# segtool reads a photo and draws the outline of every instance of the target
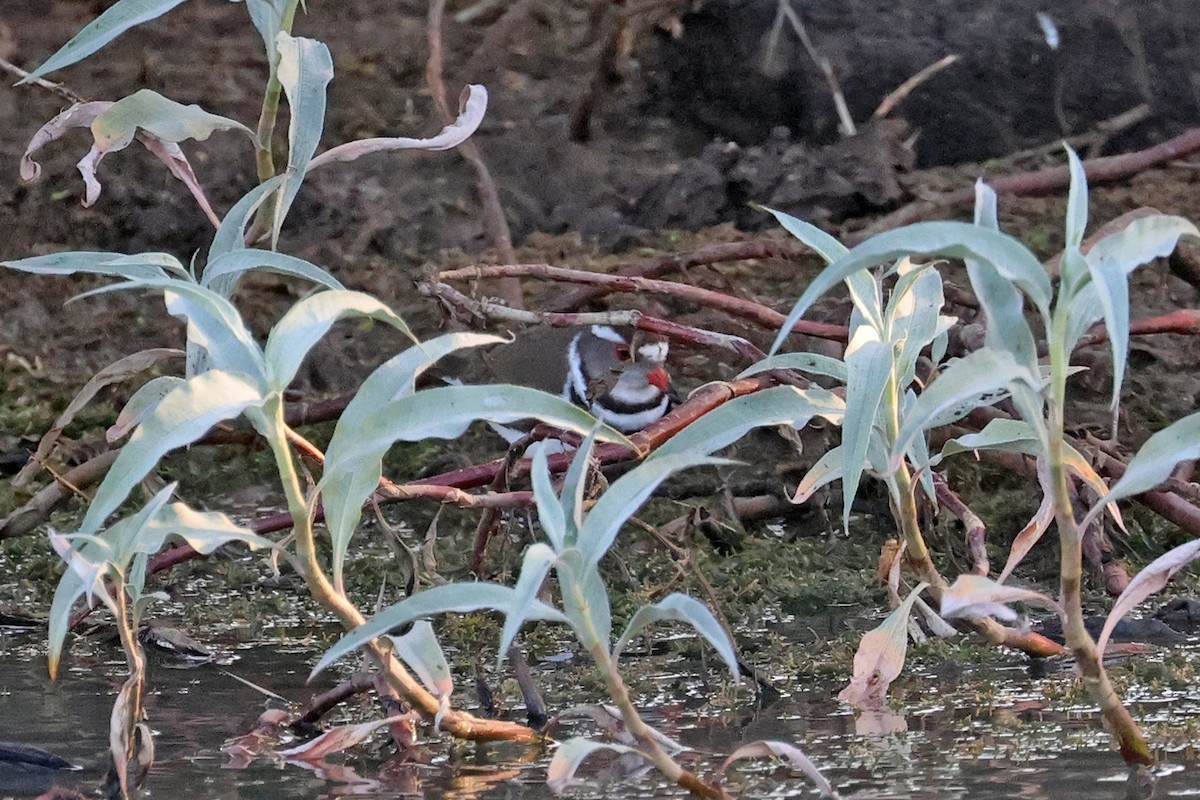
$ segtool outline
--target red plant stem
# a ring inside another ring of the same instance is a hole
[[[616,266],[612,274],[627,277],[657,278],[670,272],[685,271],[691,267],[724,262],[782,257],[791,258],[812,252],[809,248],[798,241],[790,239],[778,240],[762,238],[745,241],[706,245],[686,254],[666,254],[633,264]],[[576,309],[589,301],[608,294],[611,290],[604,286],[592,286],[577,291],[548,306],[547,311],[566,312]]]
[[[1130,323],[1129,334],[1134,335],[1149,335],[1171,333],[1189,335],[1200,335],[1200,309],[1179,309],[1162,315],[1135,320]],[[1104,343],[1108,341],[1107,328],[1102,324],[1098,324],[1080,338],[1076,348]]]
[[[983,522],[950,487],[944,475],[934,472],[933,477],[937,500],[961,521],[966,529],[965,540],[972,563],[972,570],[974,574],[986,576],[989,571],[989,562],[986,549],[986,527]]]

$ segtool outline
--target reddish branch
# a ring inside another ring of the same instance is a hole
[[[965,540],[972,564],[971,570],[974,574],[986,576],[989,572],[989,562],[986,549],[986,527],[983,522],[950,487],[942,473],[933,472],[933,477],[937,500],[961,521],[965,528]]]
[[[706,245],[686,254],[665,254],[628,265],[618,265],[611,274],[624,277],[656,278],[671,272],[684,272],[691,267],[725,262],[782,257],[792,258],[811,253],[810,249],[795,239],[779,240],[761,238],[747,241]],[[571,311],[594,299],[608,294],[610,290],[602,285],[579,290],[548,306],[547,310],[557,312]]]
[[[1176,159],[1200,149],[1200,128],[1191,128],[1176,137],[1141,151],[1114,156],[1086,160],[1084,166],[1089,185],[1123,179],[1147,169]],[[850,243],[858,243],[880,232],[890,230],[937,216],[946,209],[974,204],[975,191],[973,186],[944,194],[936,200],[920,200],[902,207],[847,237]],[[1069,169],[1065,165],[1016,175],[997,176],[988,180],[989,186],[999,195],[1035,195],[1064,190],[1070,185]]]

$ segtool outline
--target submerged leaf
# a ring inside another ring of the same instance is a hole
[[[782,758],[806,776],[816,786],[822,798],[836,798],[837,794],[829,782],[805,753],[793,745],[784,742],[768,740],[760,740],[743,745],[730,754],[716,771],[716,776],[722,776],[735,761],[753,758],[772,757]]]
[[[278,755],[290,760],[315,762],[356,745],[381,728],[403,720],[408,719],[408,715],[396,715],[382,719],[354,725],[346,725],[334,727],[312,740],[296,747],[278,751]]]
[[[913,605],[928,584],[922,581],[907,597],[880,625],[863,636],[855,655],[853,676],[850,684],[839,693],[838,699],[862,709],[879,709],[883,707],[886,693],[891,684],[901,672],[906,655],[909,617]]]

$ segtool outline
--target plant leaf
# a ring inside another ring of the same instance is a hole
[[[403,714],[358,724],[337,726],[323,733],[310,741],[295,747],[277,751],[278,755],[288,760],[314,762],[320,761],[328,756],[345,750],[358,744],[382,727],[409,719],[409,715]]]
[[[1195,413],[1178,420],[1150,437],[1129,463],[1124,474],[1092,508],[1081,524],[1081,530],[1092,522],[1106,504],[1151,490],[1166,479],[1179,461],[1200,458],[1200,413]]]
[[[565,526],[563,541],[564,546],[575,546],[584,521],[584,502],[587,489],[587,473],[598,429],[594,427],[585,440],[581,443],[564,476],[561,494],[561,501]]]
[[[767,371],[781,369],[788,369],[828,376],[845,383],[847,379],[847,372],[844,362],[838,359],[814,353],[781,353],[761,360],[737,375],[736,380]]]
[[[731,640],[710,609],[695,599],[680,593],[672,593],[657,603],[643,606],[636,611],[613,649],[613,659],[617,661],[630,640],[651,624],[666,620],[680,621],[688,623],[715,648],[730,670],[735,682],[741,680],[737,657]]]
[[[940,613],[943,618],[978,616],[993,616],[1001,620],[1010,621],[1017,619],[1017,614],[1006,606],[1008,602],[1024,602],[1039,605],[1062,614],[1061,606],[1055,601],[1039,592],[1001,584],[987,577],[963,573],[943,592]]]
[[[623,754],[641,754],[634,748],[621,744],[599,742],[580,737],[575,737],[557,745],[554,755],[547,769],[546,784],[554,792],[561,793],[572,783],[574,776],[582,762],[598,750],[609,750]]]
[[[543,447],[534,454],[531,470],[532,482],[539,522],[543,531],[551,543],[555,551],[562,549],[567,535],[566,526],[566,516],[560,498],[555,494],[549,471],[547,456]],[[502,653],[507,649],[501,646]]]
[[[298,277],[331,289],[344,289],[343,284],[327,271],[305,260],[281,253],[252,248],[243,248],[233,250],[209,261],[204,271],[201,285],[211,288],[218,279],[228,275],[235,284],[244,272],[257,270]]]
[[[485,582],[447,584],[419,592],[379,612],[364,624],[346,634],[327,651],[310,673],[310,680],[336,661],[389,630],[421,618],[444,613],[467,613],[482,610],[496,610],[507,614],[514,610],[515,591],[509,587]],[[560,612],[536,599],[521,608],[529,619],[565,622],[567,618]]]
[[[807,501],[816,490],[842,477],[844,458],[844,451],[842,446],[838,445],[824,452],[803,477],[798,485],[795,493],[791,499],[792,503],[799,504]]]
[[[333,162],[350,162],[370,153],[409,149],[442,150],[450,149],[459,145],[473,134],[481,123],[487,107],[488,97],[486,89],[480,85],[468,85],[465,90],[468,94],[461,113],[455,122],[445,127],[436,136],[425,139],[417,139],[404,137],[364,139],[336,146],[312,159],[307,166],[309,171]]]
[[[166,254],[146,254],[131,256],[108,252],[72,251],[1,262],[6,267],[26,272],[43,275],[69,275],[80,273],[110,276],[134,280],[155,279],[168,279],[168,273],[163,269],[162,262],[169,259],[177,264],[177,260]],[[161,256],[161,260],[148,256]]]
[[[276,65],[276,75],[287,97],[290,111],[288,136],[289,146],[288,163],[284,181],[280,188],[272,226],[272,250],[277,246],[280,230],[303,180],[322,133],[326,108],[326,87],[333,77],[333,60],[326,45],[313,39],[292,36],[282,29],[277,35],[275,43],[280,55]]]
[[[514,591],[514,597],[510,611],[506,615],[498,651],[497,666],[502,662],[508,651],[509,647],[526,620],[525,609],[536,597],[543,584],[547,572],[557,561],[558,555],[553,549],[542,543],[535,543],[528,548],[523,556],[521,569]]]
[[[176,376],[161,376],[152,379],[138,389],[124,406],[113,425],[108,428],[105,433],[106,441],[112,444],[124,437],[148,415],[157,405],[159,401],[171,391],[184,383],[184,379]]]
[[[244,249],[247,227],[252,216],[271,193],[277,190],[284,180],[285,175],[276,175],[252,189],[235,203],[223,219],[209,248],[207,261],[211,264],[222,256]],[[209,280],[206,274],[202,279],[202,283],[215,292],[226,298],[230,298],[235,290],[241,273],[231,273]]]
[[[814,417],[819,416],[840,425],[846,406],[845,401],[828,391],[816,386],[803,389],[791,386],[778,386],[733,399],[714,409],[686,427],[666,442],[648,459],[648,463],[660,458],[689,453],[711,453],[730,445],[756,427],[786,425],[801,429]]]
[[[276,324],[269,334],[264,351],[269,388],[280,392],[290,385],[309,350],[322,338],[337,321],[353,317],[365,317],[389,324],[416,341],[405,321],[382,302],[367,294],[346,290],[329,290],[306,297],[295,304]]]
[[[1176,547],[1154,560],[1135,575],[1128,585],[1115,602],[1097,639],[1097,657],[1102,658],[1108,640],[1117,623],[1123,618],[1137,605],[1163,588],[1174,574],[1189,563],[1200,556],[1200,540],[1192,540]]]
[[[575,632],[576,637],[586,650],[601,648],[608,652],[611,645],[611,607],[607,591],[596,565],[587,563],[578,549],[571,548],[559,554],[556,571],[561,591],[565,616]]]
[[[683,452],[649,459],[614,482],[595,504],[585,520],[579,534],[577,545],[585,564],[594,567],[608,551],[622,526],[650,496],[660,483],[672,474],[683,469],[706,464],[717,465],[735,463],[724,459],[713,458],[694,453]]]
[[[974,258],[989,264],[1003,277],[1016,284],[1032,299],[1044,318],[1048,318],[1052,291],[1049,280],[1039,260],[1018,241],[1003,234],[973,225],[956,222],[922,222],[880,234],[857,246],[840,257],[813,280],[790,312],[770,352],[778,350],[791,327],[801,318],[815,300],[841,281],[861,270],[906,256],[923,254],[965,259]]]
[[[718,777],[722,776],[735,761],[752,758],[773,757],[782,758],[806,776],[816,787],[823,798],[835,798],[837,794],[829,782],[805,753],[793,745],[784,742],[768,740],[760,740],[740,746],[724,760],[715,773]]]
[[[1065,249],[1076,249],[1080,247],[1085,236],[1088,219],[1088,189],[1085,171],[1077,154],[1070,146],[1064,143],[1069,169],[1070,181],[1065,221]]]
[[[883,708],[885,695],[890,685],[901,672],[906,655],[908,632],[908,619],[914,604],[923,590],[929,586],[925,581],[914,588],[900,605],[888,615],[880,625],[863,636],[855,655],[852,681],[838,694],[838,699],[862,709],[877,710]]]
[[[252,405],[263,403],[264,398],[259,388],[243,377],[216,370],[190,379],[167,394],[149,416],[133,433],[100,485],[80,527],[81,533],[93,533],[99,529],[107,516],[117,509],[136,485],[154,468],[164,455],[174,449],[190,444],[201,437],[216,423],[235,417]]]
[[[126,31],[140,24],[155,19],[181,4],[185,0],[119,0],[82,29],[48,59],[19,81],[17,85],[29,83],[51,72],[73,64],[96,52]]]
[[[854,331],[847,349],[845,359],[848,371],[846,410],[842,428],[842,455],[843,508],[842,517],[844,530],[848,532],[852,505],[858,490],[867,457],[867,452],[873,431],[878,424],[885,393],[893,374],[893,351],[891,345],[879,340],[879,332],[868,325],[859,325]]]
[[[415,672],[425,687],[435,696],[448,699],[453,691],[453,681],[447,660],[430,623],[426,620],[415,621],[410,630],[402,636],[392,636],[393,648],[396,655]]]

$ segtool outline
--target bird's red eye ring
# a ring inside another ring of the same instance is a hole
[[[617,359],[623,362],[631,360],[631,351],[629,346],[625,344],[618,344],[615,348],[615,352]]]

